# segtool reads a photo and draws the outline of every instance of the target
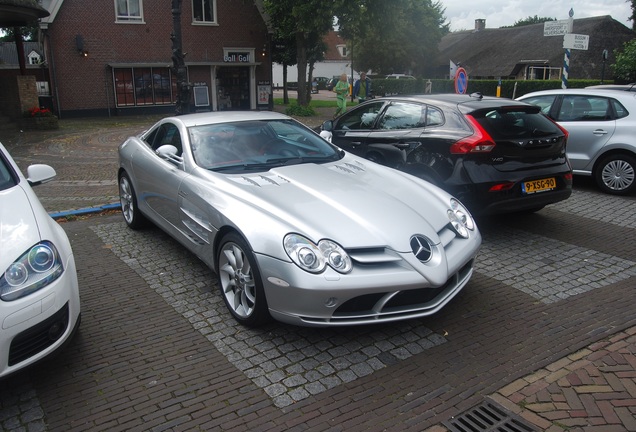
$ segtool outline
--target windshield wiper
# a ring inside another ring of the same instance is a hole
[[[232,171],[230,170],[241,171],[267,169],[283,166],[310,163],[322,163],[336,161],[339,155],[335,154],[330,156],[312,157],[303,157],[297,156],[291,157],[271,158],[263,162],[236,164],[211,168],[212,171]]]

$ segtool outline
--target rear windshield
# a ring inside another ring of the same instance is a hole
[[[511,110],[495,110],[472,113],[472,115],[479,123],[491,136],[495,141],[499,140],[514,139],[525,139],[563,134],[557,125],[542,114],[535,111],[519,110]]]

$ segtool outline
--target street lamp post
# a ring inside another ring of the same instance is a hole
[[[190,113],[190,104],[191,88],[187,80],[187,71],[184,58],[185,56],[182,49],[181,14],[181,6],[182,0],[172,0],[173,30],[171,35],[172,43],[172,52],[173,70],[176,76],[177,84],[176,113],[177,115]]]
[[[604,79],[605,67],[606,61],[608,57],[608,50],[606,49],[604,49],[602,53],[602,65],[601,78],[600,83],[602,84],[604,83]]]

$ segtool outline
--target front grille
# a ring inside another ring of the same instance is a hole
[[[430,311],[431,313],[440,305],[449,300],[449,296],[453,295],[466,284],[472,273],[474,260],[471,260],[455,274],[451,276],[444,285],[436,288],[422,288],[409,290],[367,294],[352,298],[337,308],[330,321],[335,322],[358,321],[356,320],[370,321],[426,314]]]
[[[11,343],[9,355],[8,365],[12,366],[21,362],[33,356],[54,344],[65,332],[69,324],[69,307],[67,302],[63,308],[47,319],[24,331],[17,335]]]

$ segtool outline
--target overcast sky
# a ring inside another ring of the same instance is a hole
[[[475,0],[469,1],[447,0],[439,0],[445,9],[445,15],[452,31],[475,29],[475,19],[486,19],[486,28],[496,28],[513,25],[517,21],[532,16],[556,18],[558,20],[567,19],[570,8],[574,9],[574,18],[581,18],[608,15],[630,28],[632,27],[632,21],[628,21],[631,11],[630,3],[623,0],[538,0],[533,1],[523,0]]]

